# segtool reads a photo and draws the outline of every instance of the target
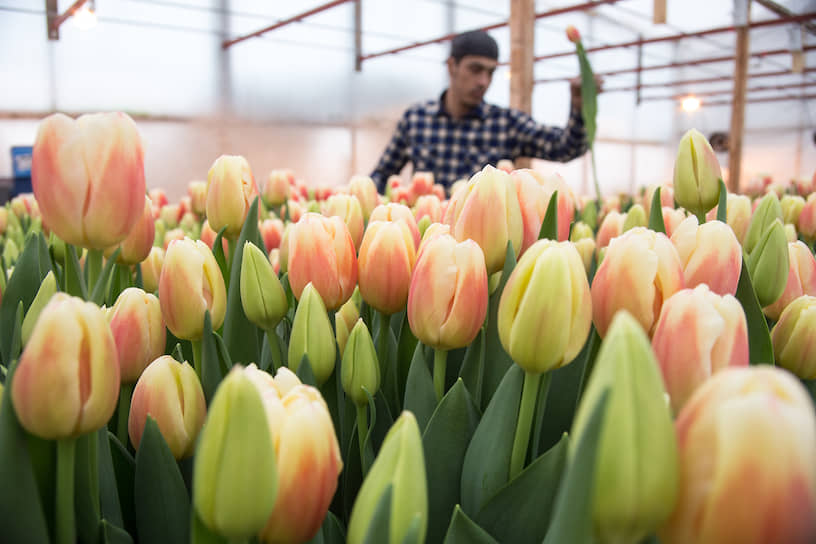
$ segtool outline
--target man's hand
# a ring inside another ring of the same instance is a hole
[[[571,103],[573,108],[580,108],[582,104],[581,89],[581,78],[579,76],[569,80],[570,85]],[[597,93],[601,93],[603,89],[603,79],[598,75],[594,75],[597,91]]]

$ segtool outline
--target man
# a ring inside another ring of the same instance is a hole
[[[527,113],[486,103],[483,99],[498,63],[498,47],[494,39],[482,31],[471,31],[453,38],[450,56],[447,61],[450,83],[439,99],[414,105],[404,113],[391,140],[371,176],[383,193],[388,177],[399,172],[408,160],[412,162],[414,171],[428,171],[434,174],[436,182],[444,185],[447,191],[457,179],[468,178],[488,164],[496,165],[499,160],[533,157],[554,161],[566,162],[582,155],[587,149],[584,125],[581,113],[580,80],[571,82],[571,111],[565,129],[537,124]]]

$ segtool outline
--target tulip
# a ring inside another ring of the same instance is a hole
[[[279,273],[288,273],[287,266],[288,268],[289,242],[289,236],[292,230],[294,223],[288,222],[285,226],[281,237],[279,257],[280,269]]]
[[[373,397],[379,389],[380,383],[380,372],[377,355],[372,338],[363,320],[359,318],[351,331],[342,357],[341,368],[341,381],[344,390],[356,405],[368,405],[368,398],[366,391]]]
[[[799,215],[797,222],[797,227],[802,236],[810,240],[816,239],[816,193],[814,193],[809,195],[804,206]]]
[[[209,311],[213,330],[217,329],[223,324],[226,308],[226,290],[221,272],[212,253],[203,242],[185,239],[172,242],[167,250],[159,282],[159,298],[163,317],[168,329],[179,339],[198,340],[202,337],[205,311]]]
[[[353,176],[349,182],[349,193],[356,196],[360,203],[365,221],[368,221],[372,212],[379,205],[379,196],[376,185],[370,177],[366,176]]]
[[[639,542],[654,532],[671,513],[677,496],[678,480],[677,448],[671,414],[666,404],[660,376],[648,339],[639,323],[625,310],[616,315],[598,354],[594,368],[577,411],[571,435],[570,454],[574,455],[593,409],[604,391],[609,391],[595,462],[595,480],[592,502],[592,523],[599,542]]]
[[[358,260],[360,293],[363,299],[376,310],[388,315],[393,314],[405,308],[415,259],[415,249],[414,240],[410,230],[404,221],[393,222],[373,221],[368,224],[361,246]]]
[[[519,255],[523,255],[530,246],[538,240],[542,224],[548,203],[545,191],[532,170],[522,169],[510,173],[515,187],[521,213],[523,232],[522,242]]]
[[[226,226],[225,237],[232,239],[236,239],[240,233],[247,216],[252,200],[258,193],[254,178],[246,159],[240,156],[222,155],[212,164],[207,177],[207,203],[206,208],[207,220],[215,232]]]
[[[623,233],[623,228],[625,216],[614,210],[611,210],[604,218],[600,226],[596,237],[597,245],[599,250],[608,246],[611,240],[619,236]]]
[[[670,207],[663,207],[662,210],[663,215],[664,227],[667,236],[672,237],[677,228],[686,218],[686,212],[682,209],[677,209]]]
[[[762,238],[767,230],[773,223],[777,219],[782,220],[782,215],[781,206],[778,199],[775,194],[767,194],[759,203],[754,211],[743,241],[743,248],[747,256],[751,254]]]
[[[106,113],[83,115],[75,120],[58,113],[48,117],[40,123],[32,154],[32,187],[45,224],[67,243],[102,250],[118,243],[125,239],[142,214],[145,189],[144,162],[141,138],[133,120],[124,113]]]
[[[430,240],[440,235],[444,234],[451,235],[451,230],[449,225],[442,223],[433,223],[426,228],[417,251],[417,258],[418,258],[422,250]]]
[[[410,327],[415,336],[425,344],[439,350],[449,350],[466,346],[473,341],[483,324],[487,308],[487,275],[484,265],[484,256],[478,245],[472,239],[457,243],[451,235],[442,234],[429,239],[420,251],[411,280],[408,297],[407,312]]]
[[[713,374],[731,366],[747,366],[749,362],[749,349],[746,317],[740,303],[730,294],[722,296],[710,290],[707,285],[702,284],[693,289],[684,289],[674,294],[665,301],[653,336],[652,343],[663,377],[664,384],[669,394],[673,412],[677,414],[698,387]]]
[[[3,249],[2,256],[3,260],[7,265],[12,266],[15,264],[19,256],[20,252],[19,248],[13,238],[8,238],[5,242]]]
[[[428,172],[418,171],[413,173],[410,185],[411,191],[415,196],[430,194],[435,183],[434,173]]]
[[[701,223],[704,222],[704,214],[718,204],[720,187],[718,182],[722,176],[717,158],[711,146],[705,137],[695,129],[689,129],[681,139],[674,167],[674,179],[673,183],[676,201],[679,205],[697,215]]]
[[[169,229],[173,229],[179,226],[179,222],[182,214],[181,208],[179,204],[167,204],[161,208],[159,212],[159,219],[161,219]]]
[[[144,202],[143,212],[141,216],[125,239],[118,246],[121,249],[117,262],[126,265],[135,265],[140,263],[148,257],[152,248],[155,237],[155,223],[152,217],[151,204],[149,198],[145,197]],[[104,253],[108,258],[115,250],[117,246],[112,246]]]
[[[209,222],[205,219],[202,224],[199,239],[207,245],[210,249],[214,251],[214,245],[217,234],[210,226]],[[221,243],[224,254],[228,256],[229,254],[229,247],[227,239],[222,236]]]
[[[335,324],[336,338],[339,350],[339,353],[343,354],[346,346],[349,335],[359,317],[359,310],[356,304],[353,297],[343,305],[335,314]]]
[[[799,382],[785,371],[767,366],[723,370],[703,384],[682,410],[675,424],[680,458],[680,483],[677,503],[671,517],[659,532],[660,541],[666,544],[694,543],[707,544],[813,543],[816,539],[816,445],[816,415],[809,395]]]
[[[8,209],[4,207],[0,207],[0,237],[5,233],[8,226]]]
[[[568,239],[570,226],[574,219],[576,203],[576,198],[569,186],[560,175],[556,173],[548,175],[542,174],[536,171],[531,171],[532,176],[537,180],[544,190],[544,204],[543,215],[546,215],[549,201],[554,192],[558,190],[557,205],[557,213],[558,217],[557,226],[557,235],[559,241],[564,241]]]
[[[39,287],[37,293],[29,307],[22,324],[21,331],[21,340],[23,345],[27,344],[36,323],[43,309],[57,292],[57,284],[53,271],[49,271]],[[0,271],[0,275],[4,275],[5,271]]]
[[[27,431],[46,440],[74,438],[97,429],[106,424],[113,413],[118,398],[120,375],[115,343],[104,312],[94,304],[63,293],[56,293],[41,312],[30,338],[20,357],[11,386],[12,401],[18,420]]]
[[[515,187],[509,175],[488,165],[480,172],[474,175],[465,187],[453,196],[445,214],[445,223],[449,224],[454,237],[460,242],[469,239],[474,240],[481,248],[484,254],[488,275],[503,269],[507,246],[510,242],[517,257],[521,249],[524,232],[519,202]]]
[[[746,264],[760,305],[764,307],[772,304],[780,298],[786,287],[789,270],[788,244],[781,221],[777,219],[765,230],[763,236],[753,250],[748,256]]]
[[[126,384],[135,383],[146,367],[153,361],[164,353],[166,342],[166,330],[158,298],[137,288],[126,288],[117,298],[113,306],[108,312],[108,319],[115,343],[119,362],[121,383]]]
[[[812,340],[816,331],[816,297],[809,295],[803,295],[793,301],[783,310],[779,319],[772,329],[771,334],[776,364],[790,371],[801,379],[808,380],[816,379],[816,351]]]
[[[583,238],[573,243],[581,258],[586,274],[589,274],[592,266],[592,260],[596,250],[596,245],[593,238]]]
[[[147,191],[147,194],[151,201],[153,205],[158,209],[168,204],[169,201],[164,190],[160,188],[152,188]]]
[[[257,384],[240,365],[235,365],[219,386],[211,402],[195,455],[193,475],[193,505],[201,521],[211,530],[224,537],[235,539],[251,537],[263,529],[275,504],[278,485],[278,475],[274,439],[270,431],[270,419]]]
[[[646,227],[648,224],[648,220],[645,209],[639,204],[635,204],[629,208],[629,209],[625,215],[622,228],[622,232],[625,232],[635,227]]]
[[[681,262],[686,287],[691,288],[701,284],[707,284],[713,292],[722,295],[728,294],[735,295],[736,293],[742,265],[742,249],[731,228],[725,223],[714,220],[699,225],[696,216],[688,216],[675,230],[671,238]]]
[[[204,216],[206,213],[206,198],[207,196],[206,181],[191,181],[188,185],[188,194],[190,198],[191,210],[199,216]]]
[[[178,228],[175,228],[170,230],[165,234],[162,246],[166,252],[171,242],[176,241],[180,241],[188,237],[182,229]]]
[[[783,222],[786,224],[796,225],[799,217],[805,205],[805,200],[802,196],[796,195],[784,195],[780,201],[780,207],[782,212]]]
[[[182,459],[192,456],[195,450],[196,440],[206,417],[206,405],[202,387],[194,370],[188,363],[181,363],[167,355],[162,355],[150,363],[145,369],[134,388],[128,420],[128,433],[134,448],[138,450],[148,415],[155,419],[161,433],[175,459]]]
[[[282,237],[284,228],[284,223],[279,219],[275,218],[273,219],[266,219],[259,224],[259,230],[265,247],[268,252],[280,247]]]
[[[572,42],[577,44],[581,41],[581,37],[579,32],[576,27],[572,25],[568,25],[566,29],[566,35],[568,40]]]
[[[288,310],[288,303],[284,289],[263,251],[247,240],[244,245],[240,278],[240,292],[243,310],[246,316],[251,322],[265,331],[271,336],[275,336],[274,341],[277,337],[274,329],[286,314]]]
[[[294,180],[294,175],[291,170],[279,169],[275,169],[270,172],[264,185],[262,194],[262,198],[265,204],[270,207],[277,207],[283,205],[289,197]]]
[[[653,185],[646,188],[641,204],[647,212],[647,216],[651,216],[652,208],[652,200],[655,192],[659,187],[660,191],[660,203],[661,209],[667,207],[674,208],[674,188],[670,185],[665,184],[661,185]]]
[[[798,237],[796,230],[794,225],[787,223],[786,222],[783,226],[785,234],[786,240],[790,243],[797,241]]]
[[[322,385],[331,375],[334,369],[336,357],[336,346],[330,322],[327,315],[326,308],[316,288],[310,282],[303,290],[296,312],[292,328],[288,350],[288,357],[289,367],[296,373],[304,355],[308,356],[309,363],[318,385]]]
[[[512,160],[508,159],[500,159],[496,164],[496,168],[509,174],[511,174],[514,170],[514,164]]]
[[[375,221],[381,221],[394,222],[403,220],[410,230],[414,240],[415,246],[418,247],[420,239],[419,232],[414,216],[409,207],[402,204],[390,203],[378,206],[373,210],[369,218],[369,223]]]
[[[417,224],[421,221],[423,217],[428,217],[431,223],[440,222],[443,216],[442,213],[441,201],[436,195],[432,194],[418,196],[414,208],[414,213]]]
[[[346,540],[351,544],[360,544],[366,541],[366,536],[382,497],[389,485],[391,492],[388,544],[411,544],[424,542],[427,530],[428,510],[427,488],[423,447],[420,432],[415,418],[411,412],[404,411],[388,432],[377,456],[359,491],[352,510]],[[406,540],[412,525],[415,529],[415,540]]]
[[[365,228],[363,213],[359,201],[355,196],[351,195],[337,194],[339,195],[333,195],[327,199],[325,204],[324,215],[329,216],[337,216],[341,218],[346,225],[353,240],[355,249],[359,250],[362,240]]]
[[[144,291],[153,293],[157,291],[165,254],[164,250],[160,247],[153,246],[150,251],[146,259],[140,263]]]
[[[280,248],[273,248],[269,253],[268,259],[272,267],[275,274],[278,275],[280,274]]]
[[[643,328],[650,335],[659,316],[663,301],[684,286],[682,265],[676,250],[669,239],[663,233],[657,233],[641,227],[636,227],[611,241],[593,280],[591,288],[594,324],[600,336],[604,337],[615,313],[622,309],[628,310]]]
[[[752,215],[751,202],[749,197],[742,195],[728,194],[727,203],[727,222],[734,232],[740,242],[743,243],[750,223]]]
[[[786,286],[781,296],[772,304],[763,309],[764,314],[774,320],[778,319],[783,310],[796,299],[803,295],[816,295],[816,260],[807,246],[802,241],[788,242],[789,265]]]
[[[582,259],[572,243],[541,240],[532,245],[521,258],[507,281],[500,300],[497,321],[499,336],[503,347],[516,363],[528,372],[541,373],[561,367],[572,361],[580,351],[589,333],[592,317],[590,290]]]

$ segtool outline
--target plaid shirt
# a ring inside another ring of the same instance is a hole
[[[414,172],[427,171],[434,173],[435,181],[448,189],[458,179],[470,177],[488,164],[495,165],[499,160],[532,157],[553,161],[566,162],[583,154],[587,149],[584,126],[580,108],[572,108],[566,128],[552,127],[536,123],[531,116],[518,110],[501,107],[483,102],[462,119],[455,119],[444,109],[444,92],[439,99],[417,104],[406,110],[396,127],[396,131],[371,176],[382,192],[389,175],[398,174],[407,161],[412,161]]]

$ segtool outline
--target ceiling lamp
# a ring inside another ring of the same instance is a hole
[[[681,106],[684,111],[689,112],[693,112],[699,109],[701,105],[701,100],[693,95],[689,95],[682,100]]]
[[[77,27],[82,30],[88,30],[94,27],[97,22],[97,18],[93,1],[90,1],[81,6],[73,15],[73,20]]]

